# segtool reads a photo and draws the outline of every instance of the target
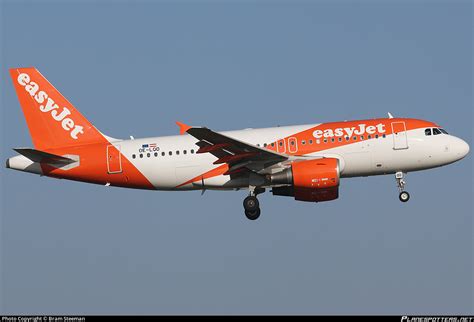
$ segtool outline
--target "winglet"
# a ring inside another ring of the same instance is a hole
[[[176,122],[176,123],[180,128],[180,134],[182,135],[186,133],[190,128],[193,128],[190,126],[180,122]]]
[[[390,119],[394,118],[392,114],[389,112],[388,111],[388,116]]]

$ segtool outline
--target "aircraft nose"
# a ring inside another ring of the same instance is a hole
[[[456,138],[456,142],[453,145],[453,149],[457,157],[460,159],[464,158],[469,152],[470,148],[468,144],[463,140],[458,138]]]

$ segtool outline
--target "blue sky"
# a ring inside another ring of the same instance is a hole
[[[443,168],[408,174],[408,190],[413,198],[406,204],[400,203],[393,176],[346,179],[341,182],[340,200],[317,204],[297,202],[290,198],[261,195],[262,215],[257,222],[247,221],[241,208],[245,192],[156,192],[128,190],[57,180],[1,169],[1,313],[136,314],[423,314],[473,313],[473,249],[472,156]],[[472,1],[294,1],[100,2],[1,1],[1,159],[15,155],[11,148],[32,145],[8,72],[9,67],[36,66],[102,133],[121,138],[178,134],[176,120],[220,130],[382,117],[389,111],[396,116],[420,118],[436,122],[472,145]]]

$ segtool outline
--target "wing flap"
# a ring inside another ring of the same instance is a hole
[[[215,145],[210,144],[202,147],[195,153],[202,154],[200,153],[214,152],[214,151],[228,147],[230,147],[230,143],[221,143],[219,144],[213,144]]]

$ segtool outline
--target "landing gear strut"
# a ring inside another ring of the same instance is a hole
[[[263,188],[249,187],[250,194],[244,199],[243,204],[245,212],[246,217],[250,220],[255,220],[260,217],[261,211],[259,206],[259,202],[256,196],[260,193],[262,193],[266,190]]]
[[[410,194],[406,191],[405,190],[406,181],[404,180],[405,174],[402,172],[400,171],[395,174],[395,176],[396,180],[399,191],[400,191],[399,196],[399,200],[402,202],[407,202],[410,198]]]

